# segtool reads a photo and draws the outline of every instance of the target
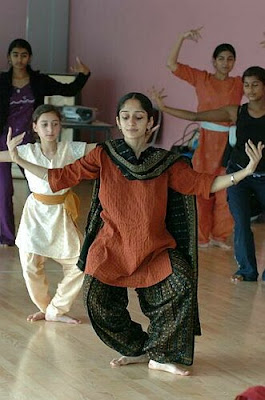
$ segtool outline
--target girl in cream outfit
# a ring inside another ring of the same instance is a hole
[[[69,323],[79,323],[80,321],[66,315],[82,286],[83,280],[83,274],[76,265],[79,256],[82,237],[75,223],[78,213],[78,198],[68,189],[63,189],[54,196],[47,181],[38,178],[26,170],[25,172],[31,193],[25,203],[16,239],[16,244],[19,248],[19,253],[25,282],[31,299],[40,311],[28,316],[29,321],[44,319],[48,321],[57,321]],[[57,168],[73,162],[81,157],[94,146],[79,142],[57,142],[61,127],[59,113],[55,107],[50,105],[42,105],[37,108],[33,115],[33,127],[40,138],[40,143],[29,144],[19,146],[18,150],[21,157],[27,160],[47,168]],[[55,295],[51,298],[44,269],[44,263],[47,258],[51,258],[60,264],[63,269],[63,279],[58,285]],[[11,161],[8,152],[0,152],[0,161]]]

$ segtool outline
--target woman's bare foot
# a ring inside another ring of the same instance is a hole
[[[28,316],[27,319],[27,321],[33,322],[41,320],[45,320],[45,314],[43,312],[39,311],[40,312],[37,312]]]
[[[148,366],[148,368],[155,370],[158,370],[172,373],[173,374],[184,376],[186,376],[190,375],[190,372],[179,367],[175,364],[171,363],[160,363],[153,360],[150,360]]]
[[[45,320],[49,322],[60,322],[70,324],[80,324],[82,323],[81,320],[76,319],[72,317],[65,315],[60,315],[54,316],[50,315],[46,312],[45,316]]]
[[[110,363],[111,367],[117,367],[130,364],[141,363],[146,363],[149,361],[149,357],[145,354],[142,355],[133,357],[125,356],[121,356],[121,357],[117,359],[113,359]]]
[[[225,250],[231,250],[232,248],[233,247],[227,244],[223,241],[212,239],[211,240],[210,244],[213,246],[218,247]]]
[[[202,249],[203,249],[209,248],[210,243],[208,242],[204,243],[198,243],[198,247]]]
[[[235,274],[231,276],[231,281],[234,283],[236,283],[244,281],[244,277],[241,275]]]

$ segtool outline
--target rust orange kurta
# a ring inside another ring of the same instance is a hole
[[[101,146],[99,146],[86,156],[72,164],[60,169],[49,170],[49,182],[53,191],[75,185],[84,179],[93,179],[100,178],[100,185],[99,198],[103,209],[101,215],[104,224],[90,248],[88,253],[85,272],[95,277],[102,282],[113,286],[130,287],[149,287],[165,279],[172,271],[168,253],[168,248],[175,248],[176,244],[173,238],[166,229],[165,221],[167,205],[167,195],[169,186],[182,194],[197,194],[208,198],[214,176],[205,174],[198,174],[184,162],[177,162],[156,178],[148,180],[129,180],[124,177],[118,168],[111,160]]]
[[[229,105],[236,105],[240,104],[243,94],[243,87],[241,77],[229,77],[224,80],[219,80],[215,78],[213,74],[182,64],[178,63],[178,67],[174,74],[177,77],[186,81],[195,88],[198,101],[198,111],[202,111],[214,109]],[[217,193],[208,201],[197,196],[197,201],[199,221],[199,242],[204,243],[208,243],[211,237],[217,240],[224,241],[231,234],[233,227],[233,221],[228,206],[226,198],[226,191],[224,190]],[[224,169],[221,165],[224,150],[227,142],[228,136],[228,132],[218,132],[200,128],[199,146],[196,150],[193,159],[193,166],[196,171],[219,175],[224,173]],[[226,125],[224,122],[219,125]]]

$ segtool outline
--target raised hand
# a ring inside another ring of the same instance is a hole
[[[149,92],[151,98],[156,104],[161,111],[163,111],[164,105],[165,107],[164,100],[164,99],[168,96],[164,94],[164,89],[158,90],[153,86],[151,90]]]
[[[184,39],[188,39],[192,40],[196,42],[198,42],[202,37],[200,33],[201,29],[202,31],[203,26],[201,26],[201,27],[187,31],[182,34],[182,38]]]
[[[71,66],[71,71],[75,72],[76,73],[82,73],[86,75],[88,75],[88,74],[90,71],[89,67],[88,67],[84,64],[83,64],[79,58],[80,57],[76,57],[76,63],[72,68]]]
[[[12,138],[12,129],[13,128],[9,127],[7,137],[7,142],[6,142],[9,152],[12,162],[13,160],[15,163],[18,157],[17,146],[22,143],[25,133],[25,132]]]
[[[247,140],[249,141],[245,144],[245,150],[250,160],[246,168],[250,175],[254,172],[255,172],[256,168],[262,157],[262,152],[264,148],[264,143],[263,145],[260,141],[256,147],[251,140]]]

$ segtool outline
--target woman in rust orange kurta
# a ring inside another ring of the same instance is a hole
[[[111,366],[118,366],[131,363],[148,362],[148,367],[186,376],[190,372],[177,364],[191,365],[193,361],[194,347],[194,335],[200,334],[197,303],[196,237],[196,217],[191,194],[199,194],[207,198],[210,194],[229,186],[252,173],[261,157],[261,149],[251,145],[246,150],[251,160],[247,167],[231,175],[217,176],[196,172],[185,162],[172,152],[151,147],[147,143],[153,123],[152,104],[148,98],[140,93],[129,93],[120,100],[117,112],[117,123],[123,134],[125,139],[112,140],[100,145],[86,156],[63,168],[48,170],[30,163],[20,158],[14,148],[23,137],[8,138],[8,145],[12,160],[39,177],[48,180],[53,191],[79,183],[83,179],[97,179],[99,183],[98,197],[93,199],[86,236],[88,243],[84,261],[86,275],[85,279],[84,296],[90,319],[94,329],[104,343],[119,352],[122,356],[112,361]],[[150,320],[148,331],[144,332],[141,325],[131,320],[128,310],[128,286],[136,289],[142,311]],[[180,203],[175,201],[177,196],[183,198],[186,204],[183,211],[177,216],[176,210],[180,208]],[[177,237],[172,234],[179,223],[181,235]],[[187,254],[184,247],[189,240],[192,244]],[[190,220],[189,229],[185,228],[186,220]],[[96,228],[92,236],[91,226]],[[183,236],[185,229],[188,237]]]
[[[181,33],[168,58],[168,66],[175,76],[186,81],[195,88],[198,101],[198,111],[203,111],[218,108],[229,105],[236,105],[240,104],[243,93],[243,88],[240,76],[230,78],[229,74],[234,66],[236,55],[234,48],[229,44],[225,43],[217,46],[213,54],[213,65],[215,69],[214,73],[200,70],[178,62],[178,57],[180,49],[184,40],[189,39],[196,41],[200,38],[200,32],[201,28]],[[197,196],[198,217],[198,238],[200,247],[207,247],[211,244],[227,249],[229,246],[225,242],[232,232],[233,226],[233,220],[228,207],[227,200],[226,191],[224,190],[217,193],[208,200],[204,199],[200,196]],[[217,124],[201,122],[199,145],[194,154],[193,161],[193,166],[196,171],[201,172],[206,172],[212,174],[224,174],[225,170],[222,166],[222,159],[228,138],[229,128],[226,123],[221,122]]]

